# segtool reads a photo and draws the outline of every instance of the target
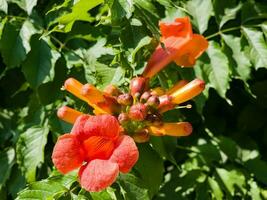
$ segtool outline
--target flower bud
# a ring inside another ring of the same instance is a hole
[[[120,124],[122,124],[128,121],[129,121],[129,116],[125,113],[120,113],[118,117],[118,120]]]
[[[126,93],[124,94],[122,94],[118,96],[117,101],[119,104],[127,106],[132,105],[133,101],[133,98],[130,94]]]
[[[87,98],[88,102],[91,104],[96,104],[100,102],[104,102],[105,100],[105,99],[102,92],[95,87],[94,85],[90,84],[85,84],[84,86],[83,84],[81,91],[81,95],[82,95]]]
[[[168,95],[164,95],[160,97],[159,96],[160,103],[158,107],[159,112],[161,113],[165,112],[174,108],[174,104],[172,102],[172,97]]]
[[[162,123],[162,118],[160,114],[158,113],[152,113],[154,114],[149,114],[146,118],[147,121],[152,124],[156,126],[158,126],[162,124],[163,122]]]
[[[134,134],[132,137],[133,138],[135,142],[139,143],[143,143],[148,141],[150,137],[149,133],[147,129],[144,129]]]
[[[136,104],[132,106],[131,107],[129,111],[129,116],[132,120],[141,121],[145,119],[147,115],[147,106],[143,104],[139,103],[137,104]]]
[[[202,80],[198,79],[194,79],[194,80],[185,85],[172,93],[170,96],[172,97],[172,102],[175,104],[179,104],[189,100],[200,94],[205,88],[205,82]]]
[[[73,78],[69,78],[65,81],[64,85],[64,89],[71,93],[80,99],[87,102],[88,101],[87,98],[82,95],[81,94],[82,86],[84,86],[80,82]]]
[[[159,106],[160,102],[158,97],[156,96],[152,96],[148,98],[150,99],[147,100],[147,104],[152,107],[155,108],[157,108]]]
[[[112,84],[108,84],[110,85],[106,86],[104,90],[103,91],[103,92],[112,96],[115,96],[116,97],[120,95],[121,94],[123,93],[119,90],[119,88]]]
[[[141,103],[145,103],[149,98],[151,95],[152,94],[148,91],[145,92],[141,95],[140,100]]]
[[[191,124],[187,122],[178,122],[176,123],[164,123],[160,126],[149,126],[148,128],[151,135],[160,136],[166,135],[170,136],[174,136],[178,137],[183,136],[187,136],[191,134],[193,129]]]
[[[130,92],[133,97],[135,97],[135,94],[138,93],[142,94],[144,91],[148,90],[148,80],[150,79],[143,77],[135,77],[137,78],[133,78],[130,83]]]
[[[57,112],[57,116],[64,121],[65,121],[71,124],[74,124],[77,118],[83,114],[83,113],[80,112],[76,110],[66,106],[62,106],[64,107],[59,108]]]
[[[119,105],[117,101],[114,97],[107,95],[104,94],[103,97],[104,97],[105,101],[97,103],[95,107],[94,107],[96,110],[96,106],[97,107],[107,112],[108,113],[116,114],[120,113],[121,108],[120,103]]]

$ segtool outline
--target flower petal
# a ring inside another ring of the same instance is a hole
[[[124,173],[126,173],[130,171],[133,166],[134,166],[138,159],[139,155],[138,149],[134,141],[130,136],[124,135],[119,137],[115,145],[115,148],[110,158],[110,161],[118,163],[119,167],[119,170]]]
[[[92,117],[94,116],[86,115],[82,115],[80,116],[79,116],[75,122],[73,127],[71,131],[71,134],[73,134],[77,136],[77,137],[80,141],[84,141],[84,140],[88,139],[89,136],[85,133],[84,128],[85,124],[91,116]]]
[[[77,140],[76,136],[69,134],[64,134],[58,138],[58,140],[54,148],[52,155],[52,160],[55,166],[61,173],[65,174],[81,166],[83,162],[84,158],[84,152],[80,145],[79,141]]]
[[[194,65],[196,60],[208,47],[208,41],[201,35],[197,34],[193,34],[193,36],[189,43],[182,49],[183,55],[176,58],[175,61],[177,65],[184,66],[192,66]]]
[[[168,23],[162,22],[161,21],[159,25],[163,40],[164,39],[166,39],[168,37],[174,36],[175,37],[185,37],[188,35],[192,35],[192,29],[189,17],[185,17],[183,18],[177,18],[176,17],[175,22]]]
[[[81,167],[79,172],[79,176],[81,187],[90,192],[97,192],[102,190],[111,185],[116,179],[119,173],[119,168],[117,163],[114,163],[108,160],[103,160],[95,159],[97,160],[93,160],[86,165]]]
[[[120,128],[118,120],[114,117],[115,116],[104,114],[106,115],[102,115],[94,116],[90,117],[86,122],[84,128],[84,133],[87,137],[88,138],[90,136],[101,136],[106,137],[111,139],[115,139],[118,137]]]
[[[161,70],[172,61],[182,53],[181,49],[191,40],[191,36],[193,35],[189,34],[185,37],[176,37],[172,36],[165,39],[161,42],[164,44],[164,48],[160,45],[159,44],[148,61],[148,63],[142,75],[145,77],[150,78],[160,71]]]
[[[108,159],[112,153],[114,149],[114,143],[112,140],[104,138],[100,136],[94,136],[90,137],[82,143],[86,152],[87,158],[88,160],[99,159]]]

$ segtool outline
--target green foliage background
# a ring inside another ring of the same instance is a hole
[[[263,0],[192,0],[188,1],[154,0],[69,0],[62,1],[52,0],[0,0],[0,53],[0,200],[15,199],[19,200],[34,199],[91,199],[95,200],[116,199],[141,199],[251,199],[255,200],[267,199],[267,105],[267,2]],[[191,16],[194,31],[204,35],[209,41],[209,49],[197,62],[194,68],[181,68],[172,63],[152,80],[151,85],[169,88],[180,78],[191,80],[196,77],[206,80],[207,86],[203,94],[192,101],[193,109],[178,109],[166,113],[164,117],[166,121],[186,120],[192,122],[194,129],[193,134],[188,138],[155,137],[151,139],[150,144],[139,145],[140,159],[130,174],[121,174],[114,185],[101,193],[89,193],[81,189],[77,183],[75,173],[64,176],[55,171],[51,162],[51,152],[58,136],[69,131],[72,127],[56,118],[56,109],[66,104],[84,112],[91,112],[87,105],[60,89],[67,77],[74,77],[84,83],[89,82],[101,88],[110,83],[114,83],[126,90],[131,77],[141,73],[146,62],[156,46],[160,36],[158,25],[159,20],[169,21],[185,15]]]

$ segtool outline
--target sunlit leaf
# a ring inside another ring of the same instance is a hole
[[[222,51],[218,43],[212,41],[212,42],[209,43],[209,47],[207,51],[208,55],[209,55],[210,61],[208,76],[211,86],[215,88],[220,95],[220,96],[225,97],[226,92],[229,87],[229,79],[230,81],[229,72],[229,66],[228,60],[226,56]]]
[[[208,27],[209,18],[211,17],[213,11],[212,7],[212,3],[211,0],[204,0],[206,1],[198,0],[191,0],[187,2],[187,4],[186,8],[187,8],[189,13],[193,16],[193,22],[196,26],[198,29],[200,33],[204,33],[205,31]]]
[[[257,30],[257,29],[245,27],[242,28],[242,29],[248,41],[252,47],[251,54],[251,58],[254,62],[255,64],[255,68],[257,69],[261,67],[263,67],[267,68],[267,56],[266,58],[267,52],[267,44],[262,32]]]
[[[238,73],[242,78],[245,81],[250,78],[250,76],[251,64],[249,59],[242,50],[241,41],[241,39],[237,37],[235,37],[231,35],[227,35],[223,34],[222,36],[227,45],[230,47],[233,53],[233,57],[235,60],[237,64],[237,65],[236,69]]]
[[[14,163],[15,156],[15,152],[13,148],[11,148],[4,151],[0,152],[0,164],[1,162],[0,169],[0,174],[1,172],[0,181],[0,191],[5,184],[10,175],[11,170]]]
[[[21,8],[26,11],[29,16],[31,14],[33,9],[36,5],[37,4],[37,0],[9,0],[14,3],[15,3]]]
[[[56,60],[60,57],[59,53],[51,49],[45,41],[41,39],[39,41],[38,37],[36,37],[31,41],[31,45],[32,49],[29,53],[26,60],[23,62],[22,66],[22,70],[26,78],[30,84],[32,88],[37,88],[39,85],[48,81],[52,81],[54,77],[54,67]]]
[[[245,178],[243,174],[239,171],[235,170],[228,170],[221,168],[217,168],[216,171],[218,174],[220,178],[230,194],[233,196],[234,195],[236,190],[235,188],[238,187],[243,193],[245,190]]]
[[[47,140],[47,136],[49,131],[48,127],[44,127],[36,126],[28,129],[23,133],[20,136],[16,149],[18,162],[21,168],[25,173],[25,174],[27,181],[31,182],[35,180],[36,173],[36,169],[39,165],[41,163],[44,161],[44,148],[46,144]]]

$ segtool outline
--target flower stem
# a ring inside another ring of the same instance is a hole
[[[226,29],[221,30],[217,32],[206,37],[206,39],[210,39],[217,36],[222,34],[223,33],[229,32],[232,31],[241,29],[241,26],[236,26],[238,27],[233,27]]]

